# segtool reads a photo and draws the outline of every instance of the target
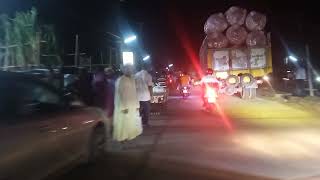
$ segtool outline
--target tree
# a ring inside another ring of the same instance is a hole
[[[34,7],[30,11],[24,12],[16,12],[15,16],[11,18],[4,14],[0,16],[0,44],[4,44],[0,49],[4,49],[3,61],[2,66],[20,66],[24,67],[28,65],[38,65],[42,64],[49,65],[57,65],[61,63],[60,58],[57,54],[58,49],[54,31],[53,26],[46,25],[40,26],[37,19],[37,11]],[[45,54],[50,54],[52,58],[45,58],[44,62],[40,61],[40,42],[44,42],[42,48]],[[55,54],[55,56],[51,55]]]
[[[55,66],[61,64],[61,59],[59,55],[57,54],[58,50],[56,38],[54,28],[52,25],[43,25],[41,29],[42,35],[41,33],[41,38],[45,44],[41,49],[43,55],[44,55],[42,59],[43,60],[42,63],[43,64],[47,66]]]

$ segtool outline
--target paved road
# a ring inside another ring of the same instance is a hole
[[[317,126],[303,126],[298,123],[292,123],[287,119],[294,119],[295,113],[299,115],[293,122],[302,122],[306,119],[310,120],[314,116],[302,110],[293,108],[271,101],[260,99],[254,101],[246,102],[234,97],[221,97],[219,110],[214,114],[209,114],[201,111],[201,105],[200,98],[195,96],[185,100],[175,96],[170,98],[167,112],[152,116],[151,127],[145,129],[142,135],[121,149],[117,144],[113,143],[109,145],[107,155],[94,166],[80,166],[56,178],[66,180],[75,179],[79,180],[96,179],[184,179],[233,179],[237,180],[264,179],[320,179],[320,159],[318,155],[320,151],[320,133]],[[256,116],[250,111],[238,110],[245,106],[253,107],[260,115]],[[237,109],[230,109],[231,105]],[[269,123],[268,116],[272,117]]]

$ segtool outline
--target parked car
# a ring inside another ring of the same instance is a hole
[[[68,165],[72,162],[91,162],[98,158],[104,152],[105,143],[109,133],[110,122],[101,110],[83,105],[77,100],[68,95],[63,94],[60,90],[36,78],[27,75],[23,73],[0,72],[0,158],[0,179],[41,179],[58,170]]]
[[[153,95],[151,101],[152,104],[155,105],[162,106],[160,107],[165,108],[167,103],[169,94],[169,90],[166,83],[166,79],[164,78],[158,78],[156,82],[154,87],[153,88]]]

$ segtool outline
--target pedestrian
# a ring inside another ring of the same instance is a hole
[[[143,125],[145,126],[149,126],[149,119],[151,107],[150,101],[152,96],[152,92],[153,86],[152,77],[147,70],[147,65],[145,64],[143,64],[141,70],[142,71],[137,72],[135,76],[136,82],[137,87],[138,99],[140,103],[140,114],[142,118]]]
[[[122,142],[126,140],[131,140],[139,136],[142,132],[142,128],[141,119],[139,115],[139,102],[137,98],[137,94],[136,89],[135,80],[133,76],[133,66],[129,65],[126,65],[122,67],[123,75],[118,78],[115,85],[115,100],[114,104],[113,125],[113,136],[114,140]]]
[[[77,82],[76,83],[76,89],[78,90],[79,94],[80,97],[85,104],[89,105],[93,105],[92,91],[92,87],[91,84],[92,80],[90,74],[89,74],[87,69],[85,68],[83,68],[79,70],[79,78]]]
[[[114,70],[111,68],[105,68],[104,71],[105,71],[106,79],[107,88],[106,99],[106,113],[108,117],[112,117],[114,109],[114,96],[115,86],[116,76]]]
[[[296,67],[295,78],[296,90],[295,94],[302,97],[306,95],[305,90],[306,71],[306,69],[302,66],[304,65],[299,65]]]
[[[103,109],[105,109],[106,103],[107,86],[106,82],[106,78],[104,73],[104,69],[98,68],[98,69],[94,76],[92,85],[93,89],[94,103],[94,105]]]

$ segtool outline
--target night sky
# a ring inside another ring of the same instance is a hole
[[[41,23],[51,24],[55,25],[59,41],[59,46],[65,54],[73,51],[74,35],[79,33],[81,51],[89,54],[95,56],[99,51],[103,51],[108,41],[105,35],[106,30],[121,35],[124,28],[132,28],[132,31],[136,32],[144,49],[152,55],[155,66],[171,62],[184,67],[190,63],[190,57],[183,43],[189,43],[192,51],[197,55],[199,48],[204,37],[203,26],[208,16],[213,13],[220,12],[225,12],[230,6],[235,5],[251,10],[256,10],[261,12],[267,14],[268,20],[267,31],[272,31],[273,59],[275,65],[279,64],[287,54],[287,50],[294,52],[298,56],[304,56],[304,43],[307,42],[310,44],[313,63],[319,66],[320,50],[320,30],[319,9],[315,4],[289,1],[275,1],[257,0],[245,1],[241,0],[235,1],[213,1],[152,1],[114,0],[88,0],[84,1],[78,0],[0,0],[0,12],[11,14],[18,10],[24,10],[34,6],[39,10],[39,15]]]

